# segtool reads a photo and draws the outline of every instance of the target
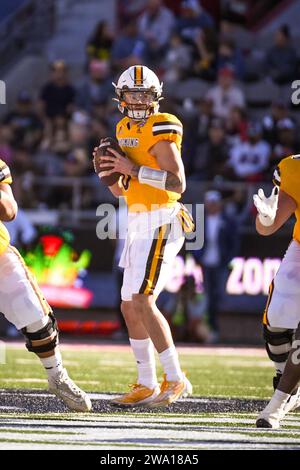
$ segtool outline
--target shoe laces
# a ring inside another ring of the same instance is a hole
[[[137,383],[133,384],[129,384],[129,386],[132,390],[133,391],[137,390],[138,388],[142,387],[142,385]]]
[[[163,381],[161,385],[161,392],[165,392],[168,389],[169,383],[167,380],[166,375],[165,373],[163,376]]]
[[[81,394],[81,390],[80,389],[68,375],[66,371],[63,371],[61,375],[58,378],[58,382],[62,383],[66,383],[74,393]]]
[[[165,392],[172,383],[177,383],[175,382],[169,381],[168,382],[167,377],[165,373],[163,376],[163,381],[160,388],[161,388],[161,392]],[[185,372],[184,374],[184,378],[186,376]],[[184,380],[184,379],[185,378],[181,379]]]

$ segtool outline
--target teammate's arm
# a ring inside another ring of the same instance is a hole
[[[266,226],[261,223],[259,219],[259,214],[257,215],[256,220],[256,229],[259,234],[265,236],[271,235],[281,228],[284,224],[291,216],[295,212],[297,205],[293,198],[280,189],[279,193],[277,210],[276,215],[274,221],[270,226]]]
[[[17,204],[14,198],[11,188],[8,184],[4,183],[0,184],[0,220],[3,221],[10,221],[12,220],[16,217],[17,213]]]

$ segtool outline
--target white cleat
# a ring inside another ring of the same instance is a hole
[[[289,396],[283,400],[278,400],[274,395],[270,401],[263,411],[259,415],[256,421],[256,428],[262,428],[279,429],[281,421],[287,413],[286,408],[287,403],[290,398]]]
[[[278,412],[269,413],[264,411],[262,411],[258,417],[256,421],[256,427],[259,428],[263,428],[276,429],[280,428],[280,422],[283,417],[284,417],[284,413]]]
[[[87,412],[91,410],[92,406],[91,401],[88,395],[77,386],[70,378],[65,368],[54,377],[48,377],[49,388],[48,386],[49,392],[53,393],[58,397],[62,399],[69,409],[80,412]]]
[[[300,407],[300,387],[298,387],[296,393],[290,396],[290,397],[285,406],[285,413],[287,413],[291,411],[295,411],[296,409]]]

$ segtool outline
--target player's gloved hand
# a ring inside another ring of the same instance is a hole
[[[278,187],[274,187],[270,196],[271,197],[266,197],[264,193],[263,189],[259,189],[257,194],[253,195],[253,200],[258,212],[258,218],[262,225],[267,226],[271,226],[274,222],[276,215],[278,203],[279,192]]]

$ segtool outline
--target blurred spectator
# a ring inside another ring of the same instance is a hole
[[[264,137],[271,145],[275,145],[279,138],[278,133],[278,122],[284,119],[289,117],[288,106],[282,101],[278,100],[273,102],[271,108],[270,113],[263,117],[262,123],[263,125]]]
[[[197,139],[199,143],[200,143],[204,141],[208,138],[208,130],[211,122],[214,117],[213,112],[213,104],[212,100],[207,98],[208,97],[205,97],[200,100],[199,107],[199,116],[197,128]]]
[[[49,148],[59,155],[63,157],[69,152],[71,147],[70,134],[69,125],[69,121],[66,116],[57,115],[53,121],[52,130],[53,134],[52,135],[52,139],[49,144]]]
[[[206,342],[209,335],[209,331],[204,318],[206,311],[206,302],[204,294],[196,291],[195,279],[194,276],[186,276],[182,285],[177,293],[169,293],[161,308],[164,315],[167,319],[170,325],[174,339],[178,341],[183,341]]]
[[[89,159],[85,148],[77,147],[68,154],[61,163],[61,168],[62,176],[70,178],[83,177],[88,175],[89,163]],[[42,200],[49,208],[62,209],[68,208],[71,209],[74,195],[72,186],[66,185],[67,186],[46,187],[44,191]],[[89,207],[92,196],[92,188],[88,187],[83,187],[80,196],[80,202],[82,207],[84,208]]]
[[[190,69],[191,63],[191,51],[188,45],[185,44],[177,33],[174,33],[171,38],[169,47],[168,47],[164,62],[165,73],[164,74],[164,82],[168,83],[172,82],[176,82],[184,79]]]
[[[146,0],[119,0],[118,3],[118,14],[121,21],[121,24],[124,24],[129,21],[133,19],[137,19],[142,13],[145,7]]]
[[[177,20],[176,28],[181,37],[186,41],[191,42],[195,42],[198,36],[200,31],[204,28],[209,27],[214,28],[214,22],[211,16],[202,8],[197,0],[184,0],[181,4],[181,12],[180,16]]]
[[[222,0],[221,5],[222,3],[222,15],[227,22],[231,24],[245,25],[247,17],[248,0]]]
[[[163,5],[163,0],[148,0],[145,11],[141,16],[138,23],[139,34],[148,45],[148,58],[150,66],[156,66],[162,58],[162,55],[169,41],[172,31],[175,26],[175,19],[173,13]]]
[[[253,225],[252,213],[253,211],[253,191],[251,191],[250,187],[243,185],[230,189],[222,191],[223,199],[226,199],[226,203],[224,207],[224,210],[227,216],[233,218],[239,227],[244,225],[245,223],[249,223]],[[217,185],[217,182],[214,184]]]
[[[89,60],[96,59],[108,63],[110,59],[112,45],[114,40],[114,36],[110,25],[107,21],[103,20],[98,23],[96,27],[88,41],[86,50]]]
[[[26,172],[30,172],[34,170],[34,161],[31,154],[28,149],[24,146],[20,145],[21,146],[15,146],[13,150],[12,172],[14,176],[16,175],[20,176]]]
[[[70,140],[72,147],[80,147],[84,148],[87,144],[90,136],[90,118],[88,114],[83,111],[75,111],[72,115],[69,125]]]
[[[246,115],[245,109],[241,108],[235,105],[231,110],[228,117],[226,121],[226,130],[228,137],[229,145],[233,145],[238,142],[247,140],[247,135],[248,123]]]
[[[215,29],[211,27],[205,27],[195,36],[194,43],[194,57],[193,61],[194,63],[193,69],[195,74],[201,78],[207,80],[214,80],[216,75],[216,61],[218,45],[217,39],[217,35]]]
[[[41,145],[41,151],[48,150],[60,156],[66,155],[70,150],[71,145],[70,141],[69,128],[69,124],[66,116],[62,115],[57,115],[52,121],[48,121],[45,128],[44,139]]]
[[[76,106],[81,109],[91,113],[95,105],[105,103],[109,97],[113,96],[113,87],[111,83],[111,79],[109,77],[109,65],[107,61],[92,60],[89,65],[89,75],[83,84],[79,86],[76,96]]]
[[[12,162],[13,154],[12,146],[13,136],[13,129],[8,125],[0,125],[0,151],[1,159],[4,160],[9,166]]]
[[[99,145],[101,139],[107,137],[109,134],[108,127],[106,119],[99,117],[96,116],[92,118],[90,126],[91,126],[90,131],[90,135],[87,146],[88,151],[88,155],[92,155],[92,154],[94,147]],[[94,171],[92,167],[92,159],[91,161],[91,167],[92,171]]]
[[[229,165],[232,169],[236,178],[251,181],[261,181],[263,178],[263,172],[268,168],[271,151],[270,145],[262,139],[262,125],[258,122],[250,122],[248,129],[248,141],[235,144],[230,151],[230,158]]]
[[[272,167],[276,164],[278,164],[281,159],[290,155],[299,153],[299,141],[296,137],[296,128],[295,124],[293,120],[289,118],[285,118],[277,121],[278,136],[278,140],[273,149],[272,158],[272,162],[271,160]]]
[[[144,41],[138,33],[137,25],[135,21],[131,21],[126,23],[121,32],[115,40],[113,45],[112,52],[112,64],[116,72],[120,72],[133,65],[141,63],[144,63],[147,57],[147,50],[146,45]]]
[[[229,155],[229,147],[227,141],[225,130],[225,123],[220,118],[216,118],[211,121],[208,133],[208,140],[198,146],[193,163],[192,179],[203,180],[211,180],[217,176],[224,176],[224,169],[228,161]]]
[[[213,113],[218,117],[226,119],[231,110],[234,106],[245,107],[245,100],[244,95],[240,88],[234,85],[234,73],[232,69],[228,67],[219,70],[218,77],[218,84],[214,87],[209,90],[207,94],[206,98],[212,101],[213,105]]]
[[[19,207],[16,218],[8,223],[5,224],[8,231],[10,235],[10,243],[14,246],[20,249],[20,248],[27,249],[36,237],[37,231],[31,222],[26,213],[23,209]]]
[[[222,297],[225,290],[225,281],[229,263],[237,253],[239,243],[239,239],[237,225],[234,219],[227,216],[223,209],[221,194],[217,191],[207,191],[204,198],[205,208],[205,224],[204,235],[205,239],[203,248],[199,251],[195,253],[195,257],[202,267],[204,279],[204,291],[207,297],[207,305],[208,321],[211,331],[210,342],[218,342],[219,336],[219,324],[218,320]]]
[[[77,177],[84,176],[88,167],[88,157],[86,152],[84,148],[79,147],[75,149],[70,153],[69,153],[64,161],[64,172],[66,176]]]
[[[233,40],[228,38],[220,40],[218,51],[218,55],[217,66],[218,70],[219,70],[229,65],[232,69],[236,78],[242,80],[244,76],[245,66],[242,54],[239,48],[235,44]]]
[[[64,162],[64,175],[68,177],[81,177],[88,176],[89,171],[90,167],[90,161],[85,148],[76,147],[67,157]],[[83,208],[89,207],[93,196],[92,195],[93,189],[90,187],[84,187],[81,192],[80,199],[80,203]],[[64,192],[58,199],[59,202],[63,202],[70,207],[70,201],[72,200],[73,192],[71,188],[68,191],[67,187]]]
[[[11,164],[10,168],[13,175],[13,187],[14,195],[20,206],[27,207],[35,207],[36,203],[36,194],[34,193],[34,189],[32,185],[32,178],[36,169],[35,165],[36,163],[35,158],[27,148],[23,146],[17,146],[19,147],[14,147],[13,152],[12,164]]]
[[[42,88],[40,96],[40,106],[42,115],[48,118],[52,119],[59,115],[68,115],[72,112],[75,95],[75,90],[69,81],[67,67],[64,61],[58,60],[51,64],[51,80]]]
[[[16,104],[16,108],[14,109],[6,115],[3,121],[4,124],[10,126],[12,133],[12,142],[18,145],[26,146],[30,151],[34,151],[37,147],[41,140],[42,136],[43,125],[33,108],[33,102],[29,93],[24,90],[19,93]]]
[[[69,123],[66,117],[57,115],[53,120],[47,122],[45,129],[44,138],[39,150],[35,156],[35,165],[38,174],[44,176],[62,176],[63,170],[63,158],[71,151],[71,145],[69,127]],[[41,200],[43,201],[47,199],[48,192],[46,188],[40,189]],[[49,187],[50,193],[53,188]]]
[[[290,33],[288,25],[283,25],[275,32],[274,45],[266,54],[266,75],[271,77],[276,84],[281,84],[290,83],[291,79],[297,74],[297,54],[295,49],[290,43]]]

